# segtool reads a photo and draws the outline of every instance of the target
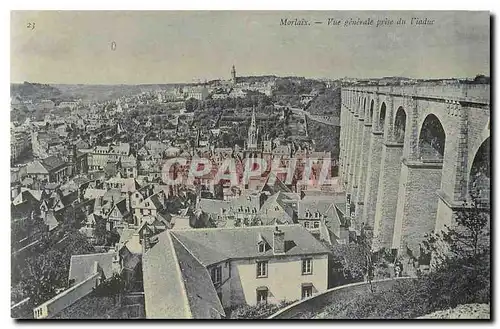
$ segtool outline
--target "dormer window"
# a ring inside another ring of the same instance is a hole
[[[221,266],[216,266],[211,269],[210,273],[212,280],[215,285],[220,284],[222,280],[222,271]]]
[[[259,242],[258,245],[258,252],[260,253],[264,253],[265,251],[265,243],[263,242]]]

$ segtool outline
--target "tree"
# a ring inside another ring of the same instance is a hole
[[[372,238],[371,229],[365,224],[361,229],[360,235],[354,243],[335,245],[331,246],[333,257],[332,265],[334,272],[341,274],[335,276],[336,285],[341,285],[356,282],[366,281],[370,283],[370,287],[372,290],[371,282],[374,277],[375,265],[373,259],[373,253],[371,249],[371,240]]]
[[[116,299],[118,296],[118,302],[121,303],[121,297],[125,289],[126,285],[124,280],[119,274],[115,273],[110,277],[103,281],[95,290],[95,294],[98,296],[109,297],[113,297],[113,301],[116,305]]]
[[[77,232],[65,232],[62,237],[56,233],[51,236],[42,236],[39,243],[34,247],[29,257],[23,258],[15,257],[11,260],[12,266],[12,284],[23,297],[23,298],[30,297],[30,303],[36,306],[54,297],[60,288],[67,288],[67,281],[71,255],[95,253],[95,249],[88,242],[85,236]]]
[[[16,277],[18,290],[22,291],[23,298],[30,297],[30,300],[33,305],[38,305],[48,300],[56,295],[57,288],[66,287],[67,271],[68,266],[64,262],[64,257],[60,251],[52,249],[40,254],[25,259],[23,263],[16,261],[16,265],[18,269],[16,272]]]
[[[229,318],[232,319],[264,319],[270,316],[278,311],[283,308],[293,303],[293,302],[280,301],[278,304],[266,303],[262,303],[255,305],[251,306],[247,305],[241,305],[237,307],[230,311]]]
[[[373,237],[372,230],[367,224],[363,224],[360,234],[358,238],[358,243],[361,249],[362,256],[364,261],[364,274],[366,278],[370,285],[370,289],[373,293],[372,281],[374,277],[374,271],[375,269],[373,261],[373,252],[371,248],[372,241]]]
[[[333,255],[333,260],[332,265],[334,272],[339,274],[334,277],[335,285],[342,285],[350,283],[363,281],[364,271],[364,265],[362,252],[360,246],[356,244],[340,244],[331,246],[331,248]]]
[[[485,75],[479,74],[478,76],[477,74],[473,81],[474,83],[479,84],[489,84],[490,82],[490,77],[486,77]]]
[[[193,112],[198,109],[199,109],[199,101],[193,98],[189,98],[189,99],[185,101],[185,106],[186,112]]]
[[[113,246],[120,240],[120,236],[116,230],[117,229],[113,229],[112,231],[107,230],[106,225],[106,220],[97,218],[95,225],[95,231],[96,244],[98,245]]]
[[[428,239],[423,242],[423,247],[424,251],[431,252],[433,259],[433,264],[437,267],[446,266],[454,262],[461,262],[474,264],[485,256],[489,258],[490,246],[489,231],[490,213],[490,209],[489,205],[481,201],[477,195],[473,193],[469,202],[464,202],[463,206],[457,213],[454,226],[445,226],[444,230],[435,234],[431,234]]]

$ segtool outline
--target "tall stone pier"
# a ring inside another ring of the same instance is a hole
[[[358,231],[362,226],[373,230],[373,250],[392,249],[404,254],[419,255],[421,243],[427,234],[442,230],[445,225],[453,225],[456,214],[470,198],[472,189],[479,190],[482,198],[489,198],[489,190],[484,181],[489,181],[489,169],[486,173],[480,159],[489,148],[490,138],[490,86],[485,84],[467,85],[422,85],[403,86],[347,86],[342,88],[340,171],[340,179],[345,185],[351,206],[353,223],[352,227]],[[482,176],[483,186],[478,187],[476,179]]]

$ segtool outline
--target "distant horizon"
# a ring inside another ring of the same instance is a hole
[[[474,76],[478,74],[490,75],[490,12],[438,11],[11,11],[10,82],[36,81],[46,84],[89,84],[98,85],[176,84],[193,83],[197,80],[229,79],[231,66],[235,65],[238,76],[254,76],[272,74],[279,76],[324,77],[328,79],[392,76],[405,76],[417,79],[434,79],[444,77]],[[425,17],[433,21],[433,25],[417,26],[408,23],[403,26],[358,26],[342,27],[328,26],[327,21],[332,17],[339,20],[388,18],[395,21],[402,18],[410,22],[413,17]],[[302,26],[286,26],[281,23],[283,18],[322,21],[320,25]],[[29,23],[35,23],[33,29],[27,28]]]
[[[391,76],[369,77],[358,78],[350,77],[333,78],[323,77],[314,77],[300,76],[286,75],[264,74],[262,75],[245,75],[239,78],[274,76],[278,78],[303,78],[313,80],[330,80],[335,81],[343,79],[371,80],[387,78],[404,78],[418,80],[443,80],[456,79],[461,80],[474,78],[478,75],[483,75],[489,79],[490,75],[478,74],[471,76],[462,77],[454,76],[450,77],[428,78],[417,78],[405,76]],[[32,81],[12,82],[11,80],[10,84],[15,84],[32,83],[48,85],[84,85],[107,86],[117,86],[121,85],[126,86],[149,85],[169,85],[192,84],[202,84],[205,82],[162,82],[140,83],[58,83],[44,82]],[[206,82],[220,80],[227,81],[230,79],[211,79]]]

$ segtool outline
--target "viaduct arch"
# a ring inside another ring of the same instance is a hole
[[[489,203],[490,165],[490,85],[470,85],[361,86],[342,88],[341,130],[339,175],[346,189],[347,200],[353,210],[350,214],[352,229],[359,231],[364,224],[373,229],[373,250],[392,249],[405,253],[409,250],[415,255],[419,254],[419,246],[426,233],[440,231],[446,225],[451,225],[456,213],[470,197],[471,191],[478,191],[482,199]]]

